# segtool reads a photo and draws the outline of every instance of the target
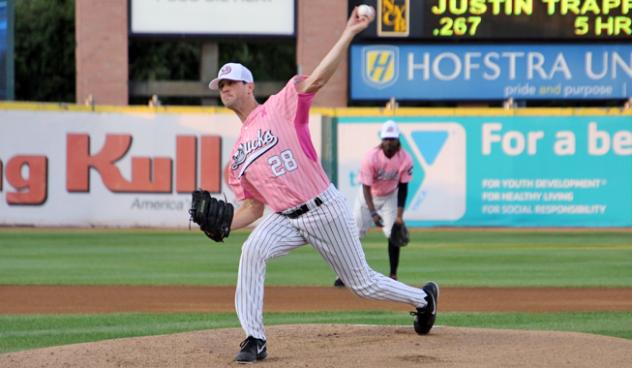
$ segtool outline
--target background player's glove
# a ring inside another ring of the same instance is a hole
[[[217,242],[223,242],[223,239],[229,236],[230,232],[230,228],[234,212],[233,205],[222,200],[211,197],[208,191],[203,191],[197,190],[192,193],[192,199],[191,208],[189,209],[190,219],[194,222],[199,225],[200,229],[211,239]]]
[[[404,223],[398,224],[399,223],[394,223],[391,229],[391,233],[389,239],[389,244],[396,247],[403,247],[408,244],[410,239],[408,229]]]

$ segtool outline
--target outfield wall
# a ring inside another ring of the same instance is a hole
[[[358,193],[357,175],[361,158],[369,148],[380,143],[376,132],[387,117],[396,120],[402,129],[402,145],[413,156],[414,168],[405,217],[411,226],[493,226],[632,227],[632,112],[600,109],[401,109],[394,113],[375,108],[347,108],[343,109],[313,109],[310,119],[311,132],[317,150],[321,151],[330,176],[352,202]],[[239,120],[228,110],[221,108],[127,108],[67,106],[48,104],[0,103],[0,225],[59,226],[115,226],[184,227],[188,225],[186,210],[189,206],[189,193],[199,186],[234,200],[223,179],[222,173],[240,128]]]

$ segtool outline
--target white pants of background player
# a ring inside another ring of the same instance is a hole
[[[390,237],[391,230],[397,215],[397,197],[398,191],[397,189],[385,196],[372,196],[375,209],[380,215],[383,221],[383,227],[382,229],[386,237]],[[361,185],[354,204],[354,215],[359,231],[359,236],[362,240],[370,227],[375,225],[374,223],[364,197],[362,184]]]
[[[305,203],[310,210],[294,220],[277,213],[269,213],[256,227],[242,246],[235,299],[235,304],[238,317],[246,335],[266,340],[263,321],[264,284],[267,264],[268,260],[288,254],[292,250],[309,243],[331,267],[353,293],[365,298],[406,303],[414,307],[426,306],[425,293],[422,289],[409,286],[378,273],[369,267],[362,247],[358,237],[358,231],[346,198],[332,185],[317,197],[323,201],[318,207],[313,199]],[[318,295],[314,295],[314,303],[318,304]],[[297,263],[297,269],[305,266]]]

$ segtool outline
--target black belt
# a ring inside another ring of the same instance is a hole
[[[281,213],[281,215],[285,216],[291,219],[295,219],[301,216],[309,211],[310,209],[307,204],[303,204],[293,211],[288,213]],[[312,199],[317,208],[318,206],[322,205],[323,201],[318,197]]]

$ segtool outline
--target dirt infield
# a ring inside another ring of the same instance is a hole
[[[257,363],[258,367],[358,368],[413,367],[436,368],[557,367],[628,367],[632,359],[632,340],[576,333],[544,332],[459,328],[436,326],[429,336],[417,336],[410,327],[337,325],[295,325],[290,326],[272,326],[268,328],[268,359]],[[239,365],[231,361],[238,348],[237,344],[243,337],[240,329],[221,329],[157,336],[111,340],[94,343],[79,344],[0,355],[0,365],[4,368],[86,368],[124,367],[128,368],[189,367],[234,367]]]
[[[56,313],[165,312],[234,312],[234,287],[172,286],[19,286],[1,285],[0,290],[0,314]],[[632,311],[632,288],[441,288],[441,310],[467,312],[530,312],[601,311]],[[278,312],[378,310],[408,311],[410,306],[387,302],[370,301],[355,296],[345,288],[321,287],[267,287],[265,293],[265,312]]]
[[[486,368],[515,367],[628,367],[632,359],[632,340],[577,333],[459,328],[436,326],[428,336],[417,336],[411,326],[286,325],[268,327],[269,358],[256,364],[261,367],[321,367],[352,368],[417,367]],[[234,367],[233,357],[243,336],[242,330],[233,328],[166,335],[119,339],[25,351],[0,355],[0,368],[55,368],[59,367],[82,368]],[[4,286],[0,287],[0,314],[142,312],[232,312],[234,287],[202,287],[180,286],[151,287],[139,286]],[[442,288],[439,311],[491,312],[632,311],[632,288],[585,289],[537,288]],[[266,291],[266,312],[365,310],[409,311],[410,307],[393,303],[369,301],[354,296],[346,289],[314,287],[268,287]]]

